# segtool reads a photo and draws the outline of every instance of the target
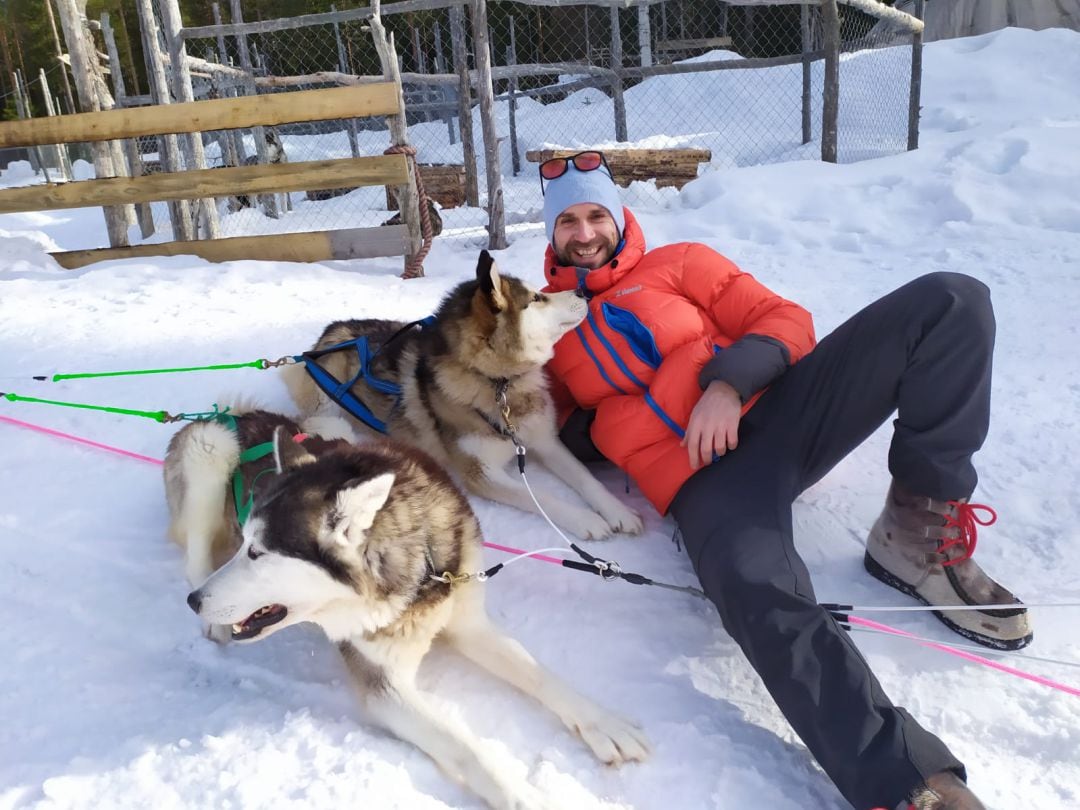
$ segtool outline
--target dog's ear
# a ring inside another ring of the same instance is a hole
[[[315,461],[315,456],[310,453],[287,432],[281,425],[275,428],[273,441],[276,470],[278,474]]]
[[[481,290],[491,302],[493,310],[500,311],[506,308],[507,302],[503,293],[501,277],[494,260],[487,250],[482,250],[479,257],[477,267],[477,279]]]
[[[332,536],[342,545],[359,545],[363,540],[365,531],[371,527],[378,512],[386,503],[395,479],[393,473],[385,473],[366,480],[356,480],[348,482],[336,495],[334,513],[338,520],[331,530]]]

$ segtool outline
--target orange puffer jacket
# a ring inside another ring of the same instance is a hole
[[[546,291],[570,290],[582,286],[591,297],[586,321],[559,341],[549,368],[557,383],[564,384],[577,407],[597,410],[590,437],[600,451],[631,476],[662,515],[681,486],[692,473],[687,452],[680,444],[688,419],[702,393],[697,376],[710,358],[747,334],[762,335],[785,344],[792,364],[806,354],[815,344],[811,315],[803,308],[776,295],[720,254],[699,243],[677,243],[646,252],[644,237],[630,210],[625,209],[624,245],[612,261],[580,278],[576,267],[560,267],[550,245],[546,253]],[[744,413],[754,404],[761,391],[744,404]],[[556,391],[556,402],[567,400]]]

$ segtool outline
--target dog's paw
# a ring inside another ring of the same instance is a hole
[[[651,754],[651,747],[647,738],[641,729],[630,721],[605,711],[599,710],[570,721],[568,725],[577,733],[600,761],[608,765],[617,766],[629,761],[643,761]]]
[[[586,509],[576,509],[563,521],[564,527],[581,539],[586,540],[599,540],[609,537],[613,532],[612,526],[604,516]]]
[[[607,522],[612,533],[623,533],[633,535],[640,535],[644,530],[644,522],[641,515],[616,499],[613,499],[613,504],[600,510],[602,515]]]

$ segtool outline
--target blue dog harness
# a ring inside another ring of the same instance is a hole
[[[400,384],[375,376],[370,367],[381,351],[406,332],[416,326],[427,328],[436,318],[432,315],[405,325],[395,333],[376,351],[372,353],[367,336],[363,336],[322,349],[305,352],[293,359],[303,362],[308,373],[321,390],[333,401],[362,423],[384,435],[388,433],[388,428],[352,390],[353,386],[362,379],[373,390],[400,400],[402,390]],[[322,356],[351,348],[356,350],[358,362],[358,372],[348,381],[340,381],[315,361]]]

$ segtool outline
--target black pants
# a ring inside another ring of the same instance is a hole
[[[991,365],[995,326],[987,287],[975,280],[958,274],[938,273],[919,278],[867,307],[822,340],[816,348],[779,378],[741,421],[738,448],[699,471],[682,486],[671,508],[702,586],[719,611],[725,629],[736,640],[789,722],[848,801],[858,810],[881,806],[892,809],[925,777],[949,768],[964,776],[963,767],[941,741],[918,725],[906,711],[893,705],[847,635],[817,602],[809,575],[793,544],[791,503],[898,410],[889,458],[890,473],[910,490],[942,500],[969,496],[977,480],[970,458],[984,440],[988,426]]]

